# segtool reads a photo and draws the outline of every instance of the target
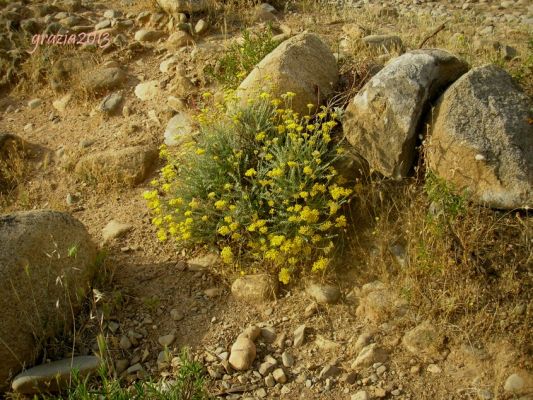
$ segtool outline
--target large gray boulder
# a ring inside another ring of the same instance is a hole
[[[495,65],[487,65],[473,69],[458,80],[440,98],[435,110],[427,154],[429,167],[439,176],[449,182],[459,192],[468,191],[472,200],[491,207],[502,209],[533,207],[533,148],[532,101],[513,81],[505,71]]]
[[[335,58],[329,47],[318,35],[311,33],[302,33],[283,42],[260,62],[245,79],[237,89],[237,95],[242,104],[246,104],[247,100],[257,96],[261,91],[265,90],[270,92],[277,97],[287,92],[292,92],[296,94],[292,101],[292,109],[302,115],[309,113],[308,104],[313,104],[317,105],[325,101],[332,92],[338,80],[338,70]]]
[[[78,221],[66,213],[44,210],[21,212],[0,216],[0,330],[0,392],[8,387],[10,378],[24,368],[32,365],[41,350],[42,343],[48,339],[69,329],[77,308],[89,289],[94,269],[97,252],[85,227]]]
[[[343,124],[347,140],[362,157],[367,160],[371,169],[380,173],[387,177],[400,178],[405,177],[411,168],[414,160],[417,128],[428,103],[446,87],[467,71],[467,64],[448,52],[436,49],[409,52],[393,60],[372,78],[355,97],[348,106]]]
[[[176,15],[179,13],[183,13],[198,12],[205,11],[208,7],[208,0],[157,0],[160,7],[165,11],[178,19],[180,18]]]

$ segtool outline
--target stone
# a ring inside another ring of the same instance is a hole
[[[370,400],[370,396],[369,395],[366,391],[362,390],[360,390],[351,396],[351,400]]]
[[[442,370],[438,365],[434,364],[429,364],[427,368],[427,371],[434,374],[439,374],[443,371]]]
[[[313,104],[317,105],[325,101],[333,92],[338,80],[338,70],[336,60],[328,46],[318,35],[310,33],[302,33],[285,41],[263,59],[251,72],[240,85],[237,90],[237,96],[240,100],[240,105],[245,105],[248,99],[258,96],[260,92],[267,91],[278,97],[287,92],[296,93],[292,101],[292,109],[302,115],[306,115],[310,112],[306,104]]]
[[[305,340],[305,333],[306,325],[302,323],[294,332],[294,341],[293,343],[294,347],[300,347],[298,346],[304,345],[303,344]]]
[[[368,162],[371,168],[385,176],[399,179],[406,176],[411,169],[415,156],[416,133],[423,113],[430,101],[446,87],[453,82],[467,70],[467,64],[451,54],[441,50],[416,50],[405,54],[393,60],[367,82],[347,107],[343,125],[348,142],[353,146],[354,150]]]
[[[191,259],[187,260],[187,264],[190,271],[199,271],[213,267],[219,262],[219,258],[217,254],[213,253],[207,253],[209,254],[200,255]]]
[[[277,368],[279,369],[274,370],[272,374],[273,377],[276,382],[279,383],[283,384],[287,382],[287,378],[285,373],[283,369],[281,368]]]
[[[243,301],[251,303],[263,303],[271,300],[275,298],[277,293],[277,282],[269,274],[255,274],[251,275],[246,275],[235,280],[231,288],[232,295],[236,298]]]
[[[165,60],[160,63],[159,70],[163,73],[168,73],[170,72],[179,64],[180,60],[178,57],[173,56]]]
[[[128,75],[123,70],[117,67],[110,67],[108,68],[100,68],[86,74],[86,76],[83,80],[83,85],[87,91],[97,93],[116,88],[126,81]]]
[[[41,345],[54,336],[70,329],[72,322],[72,315],[78,312],[80,304],[91,287],[91,281],[95,271],[97,249],[83,224],[67,213],[47,210],[35,210],[0,215],[0,288],[2,295],[0,299],[0,335],[2,339],[0,345],[0,392],[6,389],[5,383],[22,369],[22,365],[31,366],[42,349]],[[61,285],[57,284],[57,277],[61,277]]]
[[[175,321],[180,321],[184,318],[184,314],[178,310],[176,309],[172,309],[170,312],[170,314],[171,318]]]
[[[273,368],[277,365],[270,362],[265,362],[261,364],[258,370],[261,375],[264,376],[268,375],[273,369]]]
[[[159,344],[164,347],[169,347],[174,342],[176,338],[174,334],[167,334],[169,335],[160,336],[158,339]]]
[[[194,44],[194,40],[191,35],[184,31],[180,30],[172,33],[169,37],[165,43],[165,46],[170,50],[176,50],[182,47]]]
[[[241,337],[245,337],[253,341],[254,341],[258,338],[261,333],[261,328],[255,325],[252,325],[248,327],[238,336]]]
[[[197,35],[201,35],[205,33],[209,29],[209,25],[206,20],[202,19],[201,19],[195,24],[194,31]]]
[[[224,291],[220,288],[214,287],[213,288],[209,288],[205,290],[204,291],[204,295],[209,298],[216,298],[221,296],[223,292]]]
[[[263,327],[265,328],[261,328],[261,337],[264,342],[269,343],[274,343],[277,335],[275,329],[272,327]]]
[[[72,98],[72,93],[68,93],[59,99],[55,100],[52,104],[55,109],[60,112],[63,113],[66,111],[69,103]]]
[[[193,135],[193,122],[191,118],[188,113],[184,112],[179,112],[171,118],[168,122],[164,134],[164,143],[168,146],[178,146],[182,144],[188,140],[191,140]]]
[[[121,374],[123,372],[128,368],[130,364],[128,360],[126,359],[119,359],[121,360],[116,360],[115,365],[115,371],[117,374]]]
[[[409,351],[421,359],[429,360],[438,359],[440,349],[443,344],[443,338],[435,328],[434,324],[428,321],[425,321],[406,333],[403,338],[402,341],[403,346]]]
[[[273,378],[272,374],[271,374],[266,377],[265,377],[264,381],[266,386],[269,387],[274,387],[276,384],[274,377]]]
[[[342,372],[340,368],[335,365],[331,364],[324,366],[319,375],[319,379],[325,379],[334,377],[338,376]]]
[[[179,14],[182,13],[195,13],[207,10],[209,4],[209,0],[157,0],[157,2],[162,9],[169,14],[173,16],[176,20],[180,21]]]
[[[385,52],[389,52],[394,51],[403,52],[403,43],[400,37],[395,35],[370,35],[362,38],[362,42],[369,47],[374,48],[378,50],[384,50]]]
[[[375,331],[371,330],[363,332],[359,335],[354,346],[354,351],[359,351],[370,343],[372,339],[375,334]]]
[[[533,138],[531,124],[533,116],[531,99],[518,87],[504,70],[494,65],[486,65],[471,70],[454,83],[440,98],[433,113],[433,122],[430,128],[430,135],[427,151],[427,159],[429,167],[435,174],[449,183],[458,194],[465,193],[471,201],[494,208],[502,209],[531,208],[533,204],[533,151]]]
[[[352,385],[356,383],[357,379],[357,373],[353,371],[351,371],[346,373],[342,376],[341,381],[349,385]]]
[[[121,92],[114,92],[105,97],[100,104],[99,109],[103,112],[109,114],[113,114],[120,111],[120,106],[123,100],[123,96]]]
[[[28,102],[28,107],[31,109],[35,109],[42,105],[42,100],[37,98],[35,99],[33,99]]]
[[[141,29],[135,33],[134,39],[137,41],[142,42],[154,42],[158,40],[162,37],[164,36],[164,32],[156,30]]]
[[[333,341],[328,339],[321,335],[317,335],[316,340],[315,338],[315,343],[318,349],[326,351],[333,351],[339,349],[340,345],[337,343]]]
[[[504,388],[505,392],[512,393],[521,393],[523,390],[525,386],[525,380],[519,375],[515,373],[509,376],[506,380],[504,384]]]
[[[367,320],[377,324],[384,322],[393,318],[402,316],[405,314],[407,307],[407,302],[403,299],[399,298],[392,290],[388,289],[380,282],[376,282],[374,283],[364,285],[359,300],[359,304],[356,310],[356,315]]]
[[[288,368],[292,367],[294,364],[294,358],[292,354],[286,351],[282,353],[282,365]]]
[[[143,101],[154,100],[160,93],[160,88],[158,80],[152,80],[150,81],[142,82],[137,85],[134,90],[136,97]]]
[[[249,369],[255,359],[256,355],[256,347],[253,341],[248,338],[249,337],[239,336],[231,348],[229,360],[230,365],[237,371],[244,371]]]
[[[116,220],[112,220],[102,229],[102,236],[105,243],[111,240],[122,236],[134,227],[130,224],[122,223]]]
[[[122,336],[120,340],[119,345],[122,350],[127,350],[131,348],[132,346],[132,344],[128,337],[124,335],[125,336]]]
[[[76,371],[78,378],[82,379],[86,377],[90,374],[97,371],[101,362],[99,358],[94,356],[78,356],[37,366],[29,369],[17,375],[12,382],[12,389],[17,393],[25,394],[29,395],[44,392],[54,392],[62,388],[68,387],[72,377],[72,371]]]
[[[100,181],[109,184],[117,184],[121,183],[129,185],[134,185],[143,181],[151,171],[154,164],[158,158],[158,151],[149,146],[135,146],[117,150],[108,150],[92,153],[80,159],[75,168],[75,173],[83,179],[87,181]]]
[[[356,359],[352,364],[352,369],[363,368],[369,367],[375,363],[379,362],[383,363],[387,361],[388,357],[388,353],[381,347],[378,344],[374,343],[363,348],[359,353]]]
[[[321,304],[334,304],[340,299],[341,293],[338,287],[333,285],[321,284],[313,283],[307,287],[306,291],[308,295],[318,303]]]

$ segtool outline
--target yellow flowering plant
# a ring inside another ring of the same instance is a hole
[[[158,228],[158,238],[163,241],[172,240],[182,247],[208,244],[218,248],[225,264],[255,267],[259,264],[272,269],[278,274],[280,281],[286,284],[300,271],[323,272],[329,264],[337,243],[347,224],[342,206],[350,200],[353,191],[344,185],[333,165],[343,154],[337,151],[340,143],[331,137],[338,123],[337,116],[324,106],[317,115],[300,116],[289,107],[294,93],[288,93],[280,99],[271,99],[267,93],[263,93],[244,107],[205,107],[199,117],[200,132],[191,143],[186,144],[174,153],[163,147],[161,153],[166,163],[158,179],[153,182],[154,189],[143,194],[153,214],[153,222]]]

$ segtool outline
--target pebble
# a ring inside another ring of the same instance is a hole
[[[504,390],[507,392],[513,393],[517,393],[521,391],[524,387],[525,386],[525,382],[523,378],[519,375],[515,373],[514,373],[507,378],[504,384]]]
[[[42,105],[42,100],[37,98],[35,99],[33,99],[28,102],[28,106],[30,109],[34,109],[37,108]]]
[[[341,293],[338,287],[331,285],[325,285],[313,283],[306,290],[307,294],[319,304],[334,304],[340,299]]]
[[[170,314],[171,318],[175,321],[180,321],[184,318],[184,314],[180,311],[176,309],[172,309],[170,312]]]
[[[160,336],[158,339],[158,341],[161,346],[166,347],[171,346],[175,339],[176,338],[174,334],[167,334],[169,335]]]
[[[438,365],[434,364],[429,364],[427,368],[427,371],[435,374],[439,374],[443,371],[442,370]]]
[[[121,349],[126,350],[130,349],[132,346],[132,344],[128,337],[124,335],[125,336],[122,336],[120,340],[119,345]]]
[[[160,92],[159,83],[157,80],[152,80],[145,82],[139,83],[135,88],[134,92],[137,98],[144,101],[152,100],[157,97]]]
[[[283,366],[288,367],[288,368],[293,366],[294,364],[294,359],[293,355],[286,351],[282,353],[282,362]]]
[[[298,327],[294,332],[294,347],[299,347],[299,346],[303,345],[305,338],[305,333],[306,325],[304,324]]]
[[[388,356],[387,352],[382,348],[375,343],[373,343],[363,348],[358,355],[356,359],[352,364],[352,369],[356,369],[359,367],[367,367],[377,362],[384,362],[387,360]]]
[[[267,375],[264,380],[266,386],[269,387],[274,387],[276,384],[274,377],[273,378],[272,374]]]
[[[93,356],[79,356],[49,363],[37,366],[29,369],[17,375],[12,382],[12,387],[15,392],[26,394],[32,394],[55,389],[67,385],[71,377],[72,368],[77,369],[80,379],[97,370],[100,364],[100,358]]]
[[[132,224],[122,223],[115,220],[111,220],[102,230],[102,236],[105,243],[111,240],[122,236],[133,228]]]
[[[283,369],[281,368],[277,368],[279,369],[274,370],[272,374],[272,375],[276,382],[283,384],[287,382],[287,378]]]

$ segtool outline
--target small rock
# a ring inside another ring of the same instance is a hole
[[[429,364],[427,368],[427,371],[435,374],[439,374],[443,371],[442,370],[438,365],[434,364]]]
[[[118,111],[119,107],[123,100],[123,96],[122,93],[118,92],[114,92],[105,97],[100,104],[100,105],[99,109],[103,112],[107,113],[108,114],[112,114]]]
[[[42,100],[37,98],[35,99],[33,99],[28,102],[28,106],[30,109],[34,109],[40,107],[42,103]]]
[[[274,343],[277,335],[276,336],[276,331],[271,327],[263,327],[265,328],[261,328],[261,337],[264,342],[269,343]]]
[[[362,390],[363,391],[359,391],[351,396],[351,400],[370,400],[370,396],[369,395],[366,391]]]
[[[67,387],[72,378],[72,369],[76,370],[80,379],[96,371],[100,365],[100,358],[93,356],[79,356],[49,363],[37,366],[29,369],[17,375],[12,382],[12,387],[15,392],[25,394],[33,394],[41,392],[51,392]]]
[[[268,375],[272,370],[275,366],[276,365],[270,362],[265,362],[261,364],[258,370],[261,375],[264,376]]]
[[[130,374],[134,374],[138,372],[143,370],[143,368],[141,364],[139,363],[135,363],[135,364],[131,366],[127,369],[127,373]]]
[[[293,355],[286,351],[282,353],[282,363],[284,366],[289,368],[293,366],[294,364],[294,359]]]
[[[193,44],[194,42],[193,38],[186,32],[180,30],[175,32],[171,34],[165,43],[165,46],[170,50],[175,50],[185,46]]]
[[[126,370],[128,367],[130,365],[128,360],[126,359],[120,359],[115,362],[115,372],[120,375],[122,372],[126,371]]]
[[[69,93],[59,99],[54,101],[52,104],[55,109],[60,112],[65,112],[69,103],[72,98],[72,93]]]
[[[425,321],[405,334],[402,341],[403,344],[406,349],[415,355],[426,360],[430,360],[438,358],[440,348],[443,343],[443,337],[439,335],[434,326],[429,321]]]
[[[377,344],[373,343],[363,348],[358,355],[356,359],[352,364],[352,369],[356,369],[359,367],[363,368],[368,367],[377,362],[384,362],[388,360],[388,355],[386,351]]]
[[[260,303],[268,301],[276,297],[277,291],[277,283],[269,274],[256,274],[254,275],[247,275],[237,279],[235,281],[232,285],[231,290],[234,297],[241,300],[252,303]]]
[[[232,346],[229,359],[230,364],[235,370],[240,371],[248,370],[251,366],[256,356],[256,347],[253,341],[246,337],[239,336]]]
[[[134,37],[136,41],[143,42],[152,42],[156,41],[162,37],[163,35],[164,37],[164,32],[161,31],[153,30],[142,29],[136,32]]]
[[[269,387],[274,387],[276,384],[274,377],[273,378],[272,374],[271,374],[266,377],[265,377],[264,381],[266,386]]]
[[[340,299],[341,293],[338,287],[331,285],[324,285],[313,283],[306,289],[307,294],[312,298],[319,304],[334,304]]]
[[[304,324],[298,327],[294,332],[294,347],[298,347],[302,345],[304,343],[305,337],[305,333],[306,325]]]
[[[338,376],[341,372],[340,368],[339,368],[335,365],[331,364],[326,366],[321,370],[321,371],[319,375],[319,379],[324,379]]]
[[[132,343],[131,342],[127,336],[122,336],[120,341],[119,344],[120,348],[124,350],[127,350],[131,348],[132,347]]]
[[[158,96],[160,92],[159,83],[157,80],[153,80],[149,81],[140,83],[136,86],[134,91],[136,96],[143,101],[152,100]]]
[[[169,335],[160,336],[158,339],[158,341],[161,346],[166,347],[171,346],[175,339],[176,338],[174,334],[167,334]]]
[[[185,112],[179,112],[169,120],[166,127],[164,134],[164,141],[167,146],[178,146],[187,140],[191,139],[193,130],[192,121],[189,115]]]
[[[209,298],[213,298],[220,297],[224,291],[220,288],[213,287],[215,288],[211,288],[204,290],[204,294]]]
[[[352,371],[342,375],[344,376],[340,379],[345,383],[351,385],[352,385],[356,382],[357,378],[357,373],[353,371]]]
[[[203,255],[187,260],[188,268],[191,271],[201,271],[205,269],[213,267],[217,264],[219,259],[217,254],[212,253],[208,253],[210,254]]]
[[[525,385],[525,380],[519,375],[515,373],[515,374],[510,375],[506,380],[504,384],[504,389],[506,392],[515,393],[520,393],[524,387]]]
[[[274,370],[272,374],[273,377],[277,383],[279,383],[283,384],[287,382],[287,378],[283,369],[281,368],[277,368],[279,369]]]
[[[132,224],[122,223],[115,220],[111,220],[102,230],[102,236],[105,243],[111,240],[122,236],[133,228]]]
[[[254,325],[252,325],[248,327],[238,336],[240,337],[244,337],[254,341],[257,339],[261,332],[261,330],[258,326]]]
[[[209,26],[207,22],[204,19],[200,19],[196,24],[194,28],[195,33],[198,35],[200,35],[204,33],[208,30]]]
[[[171,318],[175,321],[180,321],[184,318],[184,314],[180,311],[176,309],[172,309],[170,312],[170,314]]]

